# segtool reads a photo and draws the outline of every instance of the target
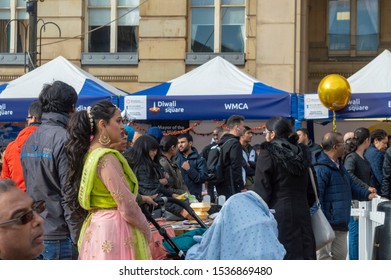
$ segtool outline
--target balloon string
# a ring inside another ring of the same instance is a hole
[[[336,121],[336,113],[337,112],[333,111],[333,132],[337,132]]]

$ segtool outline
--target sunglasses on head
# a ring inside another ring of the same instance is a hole
[[[46,206],[45,201],[44,201],[40,200],[42,201],[37,201],[32,204],[32,209],[21,216],[17,218],[1,223],[0,222],[0,227],[5,227],[10,225],[15,224],[23,225],[28,223],[32,221],[34,217],[34,212],[35,212],[39,214],[43,212],[45,210]]]

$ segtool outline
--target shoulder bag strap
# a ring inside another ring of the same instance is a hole
[[[309,168],[308,168],[311,181],[312,185],[315,195],[317,207],[319,208],[321,207],[317,192],[317,190],[314,178],[313,172],[310,166]]]

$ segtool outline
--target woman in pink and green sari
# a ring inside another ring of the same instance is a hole
[[[71,118],[68,126],[69,140],[67,148],[70,169],[69,180],[76,190],[79,185],[78,198],[80,205],[89,212],[83,224],[78,243],[79,259],[95,259],[100,260],[107,259],[118,260],[137,259],[142,260],[151,258],[148,243],[151,237],[149,225],[139,206],[142,200],[149,200],[138,195],[138,182],[127,162],[120,152],[109,148],[110,143],[120,142],[124,135],[124,128],[119,109],[109,101],[100,101],[87,109],[76,113]]]

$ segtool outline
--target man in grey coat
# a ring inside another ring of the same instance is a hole
[[[38,259],[77,259],[78,255],[76,245],[81,226],[84,220],[84,214],[77,202],[77,193],[68,182],[68,161],[66,152],[67,138],[66,128],[70,115],[75,111],[75,107],[78,97],[73,87],[61,81],[56,81],[52,84],[45,84],[39,96],[39,100],[42,105],[42,123],[39,127],[27,140],[22,148],[21,157],[26,188],[29,195],[36,201],[45,200],[47,209],[41,214],[45,222],[44,227],[44,240],[45,250]]]

